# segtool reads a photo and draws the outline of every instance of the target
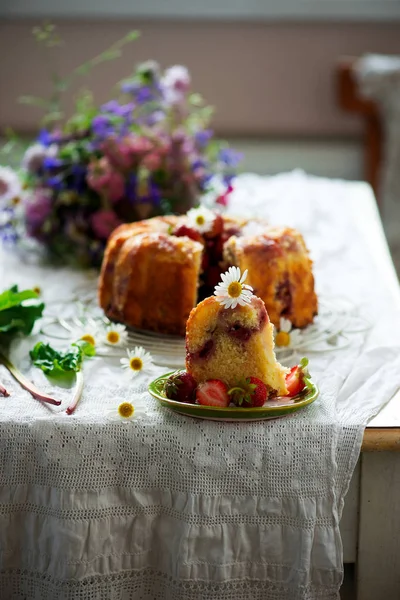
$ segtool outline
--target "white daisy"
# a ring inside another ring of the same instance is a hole
[[[106,328],[104,332],[103,339],[104,344],[111,346],[122,346],[127,343],[128,335],[128,331],[124,325],[120,324],[110,323]]]
[[[128,358],[121,358],[120,362],[123,369],[129,369],[131,377],[135,377],[143,371],[149,370],[153,365],[153,361],[150,353],[146,352],[143,347],[135,347],[134,350],[127,349]]]
[[[198,208],[193,208],[188,211],[187,215],[189,222],[189,226],[195,229],[201,233],[205,233],[210,232],[212,228],[216,217],[215,213],[203,206]]]
[[[87,342],[95,346],[99,344],[101,336],[98,328],[92,325],[88,324],[76,329],[71,331],[71,338],[75,341],[82,340]]]
[[[16,203],[20,200],[22,193],[22,188],[21,183],[17,174],[11,167],[4,167],[0,166],[0,203],[8,204],[11,203]]]
[[[239,267],[231,266],[226,273],[221,275],[222,282],[218,284],[215,288],[214,294],[219,302],[226,308],[230,308],[234,309],[238,304],[242,306],[250,303],[253,296],[252,292],[254,288],[244,283],[246,279],[248,271],[246,269],[242,276]]]
[[[288,347],[292,348],[297,346],[302,340],[302,335],[300,331],[296,329],[293,329],[293,326],[290,320],[284,318],[280,318],[280,323],[279,328],[276,332],[275,337],[275,342],[276,346],[281,347]]]
[[[58,153],[57,145],[53,144],[47,147],[40,143],[35,143],[27,148],[27,149],[22,160],[22,164],[23,168],[30,172],[35,173],[42,167],[44,159],[47,157],[56,157]]]
[[[116,420],[124,422],[128,422],[134,419],[141,418],[146,415],[146,411],[145,411],[143,406],[134,406],[131,402],[123,401],[116,408],[111,410],[107,413],[107,417],[111,420]]]

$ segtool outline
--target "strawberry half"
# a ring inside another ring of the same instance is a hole
[[[228,407],[230,400],[226,384],[219,380],[215,379],[213,380],[209,380],[199,385],[196,391],[196,397],[197,401],[200,405],[224,408]]]
[[[191,375],[185,371],[181,371],[171,375],[164,383],[164,392],[167,398],[181,402],[190,403],[195,403],[195,394],[197,383]]]
[[[306,387],[310,388],[312,385],[308,368],[308,358],[303,358],[298,365],[292,367],[290,371],[286,376],[285,381],[288,392],[288,396],[292,397],[298,395]]]
[[[259,407],[263,406],[268,396],[268,388],[261,380],[255,377],[250,377],[248,378],[244,378],[238,381],[237,385],[229,390],[228,394],[233,402],[236,406],[253,407]]]

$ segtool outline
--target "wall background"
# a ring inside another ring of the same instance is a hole
[[[400,54],[400,22],[338,23],[238,22],[174,21],[104,20],[62,20],[58,24],[66,45],[60,51],[55,48],[52,58],[59,64],[58,71],[64,73],[106,48],[132,28],[138,28],[142,34],[140,39],[127,48],[122,59],[100,66],[87,81],[99,101],[109,98],[114,84],[129,73],[136,62],[150,58],[156,59],[164,66],[177,63],[185,63],[192,72],[194,87],[217,109],[214,122],[216,131],[222,135],[236,136],[294,138],[360,138],[361,125],[356,118],[344,114],[336,107],[334,77],[335,65],[339,56],[358,55],[368,52]],[[31,35],[31,29],[39,20],[8,19],[0,22],[0,128],[7,126],[26,133],[35,132],[39,113],[33,108],[17,104],[16,99],[21,94],[43,94],[48,88],[48,72],[42,52]]]

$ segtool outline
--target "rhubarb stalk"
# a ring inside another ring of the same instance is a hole
[[[36,399],[57,406],[61,405],[61,401],[57,400],[52,397],[42,393],[34,386],[32,382],[27,379],[13,364],[9,361],[7,357],[0,353],[0,363],[4,365],[15,379],[18,381],[21,386],[25,389]]]
[[[74,396],[71,403],[66,410],[67,415],[72,415],[75,410],[82,395],[83,387],[84,380],[82,371],[81,370],[76,373],[76,386]]]
[[[0,381],[0,395],[4,397],[9,397],[10,395],[10,394],[4,386],[3,386]]]

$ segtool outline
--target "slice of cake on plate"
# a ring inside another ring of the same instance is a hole
[[[236,386],[238,381],[251,377],[261,380],[267,387],[269,396],[288,394],[284,379],[289,371],[277,362],[274,351],[273,326],[270,321],[263,301],[252,294],[252,288],[244,283],[247,275],[247,270],[242,276],[239,268],[231,267],[222,277],[222,281],[215,289],[215,295],[202,301],[191,311],[186,328],[186,368],[198,384],[211,380],[221,380],[229,388]]]

